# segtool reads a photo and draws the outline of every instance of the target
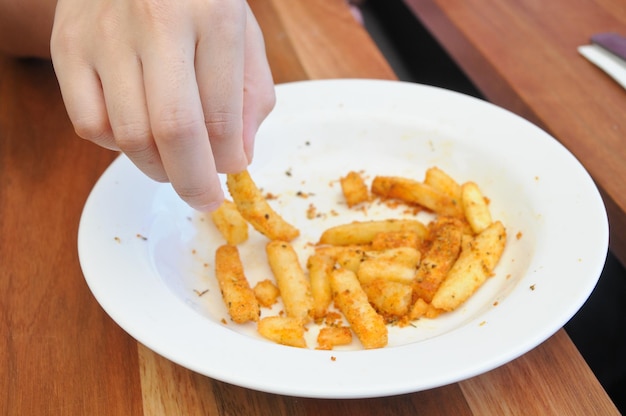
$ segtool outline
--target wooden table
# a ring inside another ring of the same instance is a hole
[[[437,389],[394,397],[351,400],[326,400],[295,398],[253,391],[200,376],[161,357],[136,342],[106,315],[88,290],[79,266],[76,245],[79,216],[88,193],[116,154],[78,139],[69,123],[50,63],[35,61],[17,61],[0,56],[0,314],[0,415],[201,415],[405,415],[600,414],[619,414],[563,329],[529,353],[504,366],[480,376]],[[394,74],[362,28],[353,21],[342,0],[257,0],[250,2],[264,29],[276,82],[333,77],[361,77],[394,79]]]
[[[626,36],[626,3],[621,0],[552,0],[548,1],[484,0],[403,0],[407,4],[462,68],[489,101],[511,110],[539,125],[552,134],[574,154],[591,174],[601,191],[609,215],[610,229],[610,249],[622,264],[626,264],[626,96],[626,91],[594,65],[578,54],[577,47],[589,43],[591,35],[602,32],[615,32]]]

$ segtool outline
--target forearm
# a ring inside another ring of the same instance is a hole
[[[0,51],[17,56],[50,58],[50,37],[56,4],[56,0],[0,0]]]

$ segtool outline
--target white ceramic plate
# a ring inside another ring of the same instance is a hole
[[[406,328],[391,327],[389,347],[364,351],[358,343],[331,351],[314,350],[315,326],[308,332],[309,350],[276,345],[257,336],[254,324],[238,325],[229,321],[213,275],[213,252],[223,241],[209,220],[183,204],[169,186],[148,180],[123,156],[116,160],[97,183],[84,208],[78,239],[80,262],[90,289],[107,313],[129,334],[159,354],[191,370],[229,383],[263,391],[305,397],[346,398],[383,396],[428,389],[465,379],[502,365],[534,348],[563,326],[581,306],[594,287],[602,269],[608,246],[608,224],[602,200],[591,178],[573,156],[545,132],[509,112],[482,101],[445,90],[408,83],[366,80],[330,80],[295,83],[277,86],[277,106],[258,133],[255,160],[250,170],[258,186],[280,198],[269,200],[278,212],[301,229],[302,235],[293,243],[301,254],[307,250],[306,243],[315,242],[323,229],[341,222],[403,215],[401,210],[375,205],[365,212],[344,207],[337,179],[351,170],[362,170],[368,175],[402,175],[421,180],[427,167],[439,166],[460,182],[473,179],[490,199],[493,216],[507,226],[508,245],[494,275],[461,309],[431,320],[425,318]],[[269,277],[264,250],[266,239],[251,229],[251,238],[240,250],[251,283]],[[308,207],[313,206],[320,217],[307,220]]]

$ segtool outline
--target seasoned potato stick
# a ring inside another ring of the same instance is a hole
[[[363,285],[377,279],[381,279],[403,283],[407,284],[411,284],[414,280],[416,272],[416,268],[383,260],[382,261],[374,258],[365,260],[358,269],[356,273],[359,280]]]
[[[463,225],[461,221],[453,218],[445,217],[441,217],[434,222],[432,226],[430,239],[426,251],[416,274],[414,288],[416,296],[430,303],[434,295],[437,291],[455,262],[460,252],[463,233]]]
[[[426,172],[424,182],[427,185],[442,192],[450,197],[457,202],[461,200],[461,185],[458,183],[444,171],[437,167],[430,167]]]
[[[346,252],[353,253],[364,253],[371,248],[369,245],[344,245],[340,246],[328,245],[317,245],[315,249],[316,254],[328,256],[336,259],[339,256]]]
[[[376,176],[372,183],[372,193],[381,197],[397,199],[409,203],[419,205],[429,210],[441,215],[448,216],[462,217],[463,213],[459,203],[446,194],[430,186],[418,181],[402,177],[394,177]]]
[[[241,323],[252,321],[257,321],[260,315],[260,311],[259,304],[245,276],[242,264],[239,255],[238,250],[235,246],[227,245],[222,245],[217,250],[215,256],[216,277],[218,281],[224,302],[228,309],[229,314],[234,322]]]
[[[305,274],[299,261],[297,254],[290,243],[282,241],[272,241],[267,244],[266,249],[269,264],[276,279],[286,311],[287,316],[297,318],[306,323],[312,318],[313,312],[313,298],[311,292],[310,283]]]
[[[360,174],[354,171],[350,171],[345,177],[340,178],[340,182],[347,205],[351,208],[361,203],[369,201],[370,197],[368,188]]]
[[[280,296],[280,291],[274,284],[271,280],[267,279],[257,283],[254,287],[253,290],[256,297],[261,306],[270,307],[276,303],[279,296]]]
[[[386,346],[388,341],[388,333],[383,317],[377,313],[371,305],[356,276],[352,271],[345,269],[335,269],[331,274],[331,287],[333,291],[333,297],[336,305],[341,311],[349,323],[353,331],[366,349],[379,348]]]
[[[297,318],[280,316],[269,316],[263,318],[258,322],[257,329],[260,335],[276,343],[301,348],[306,348],[307,346],[306,341],[304,337],[305,329],[302,321]]]
[[[377,312],[383,316],[386,320],[391,322],[400,318],[408,313],[411,308],[412,304],[413,291],[411,285],[389,280],[379,278],[362,285],[362,287],[367,296],[369,301],[374,307]]]
[[[315,254],[330,257],[337,264],[342,267],[344,267],[356,272],[360,264],[366,256],[366,251],[370,247],[367,245],[355,245],[341,246],[324,245],[315,247]]]
[[[395,248],[389,248],[384,250],[368,251],[366,253],[368,259],[375,259],[381,261],[386,261],[412,268],[417,268],[421,258],[421,254],[417,249],[410,247],[397,247]]]
[[[432,305],[439,309],[450,311],[455,309],[469,298],[491,275],[503,252],[506,242],[506,230],[500,221],[496,221],[475,237],[468,245],[463,247],[460,255],[432,300]]]
[[[371,243],[371,250],[382,250],[390,248],[406,247],[417,248],[421,245],[423,239],[416,233],[411,231],[391,231],[387,232],[377,233]]]
[[[227,174],[227,185],[230,193],[241,215],[258,231],[267,237],[271,240],[293,241],[299,234],[299,230],[287,222],[277,213],[270,206],[252,179],[247,170],[236,174]]]
[[[309,273],[309,277],[314,306],[313,311],[313,319],[318,320],[325,316],[328,308],[332,302],[332,293],[330,285],[330,274],[334,266],[335,261],[332,257],[318,253],[314,253],[309,258],[307,262],[307,266]]]
[[[211,213],[211,218],[216,227],[225,239],[228,244],[233,245],[239,244],[247,240],[248,236],[248,224],[241,214],[238,210],[235,203],[229,200],[224,200],[220,207]]]
[[[347,245],[368,244],[372,242],[376,235],[382,232],[399,231],[411,231],[422,237],[426,235],[427,229],[425,225],[417,220],[388,219],[386,220],[355,222],[340,225],[326,229],[320,237],[319,244],[342,245]]]
[[[412,248],[403,247],[401,248],[390,249],[380,252],[368,252],[368,256],[361,263],[357,271],[357,277],[362,284],[368,283],[377,279],[381,279],[408,284],[412,284],[415,278],[417,268],[421,257],[420,252]]]
[[[466,218],[472,229],[476,234],[480,233],[492,223],[492,217],[486,200],[477,184],[473,182],[467,182],[462,185],[462,204]]]
[[[318,345],[317,349],[324,350],[332,350],[334,346],[346,345],[352,343],[352,333],[349,327],[343,326],[337,327],[327,327],[321,328],[318,334],[317,341]]]

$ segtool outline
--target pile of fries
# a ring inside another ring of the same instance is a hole
[[[350,172],[339,180],[348,207],[357,209],[375,200],[392,201],[435,214],[427,225],[416,219],[389,219],[347,223],[324,230],[315,244],[313,253],[306,259],[299,258],[291,242],[300,236],[300,231],[272,209],[247,171],[227,175],[227,185],[232,198],[211,214],[213,222],[226,241],[215,253],[215,274],[230,317],[235,323],[256,322],[259,335],[278,343],[303,348],[308,347],[305,337],[308,325],[313,322],[321,325],[315,348],[328,349],[352,343],[353,333],[365,349],[385,347],[388,342],[388,324],[407,325],[422,317],[432,318],[458,308],[492,275],[506,245],[506,231],[502,222],[492,219],[488,201],[475,182],[458,183],[440,168],[432,167],[427,170],[423,181],[402,177],[375,176],[369,188],[360,173]],[[275,280],[264,280],[252,288],[246,277],[237,246],[248,239],[248,224],[267,238],[266,255]],[[273,306],[281,298],[285,310],[276,315],[261,317],[261,309]]]

